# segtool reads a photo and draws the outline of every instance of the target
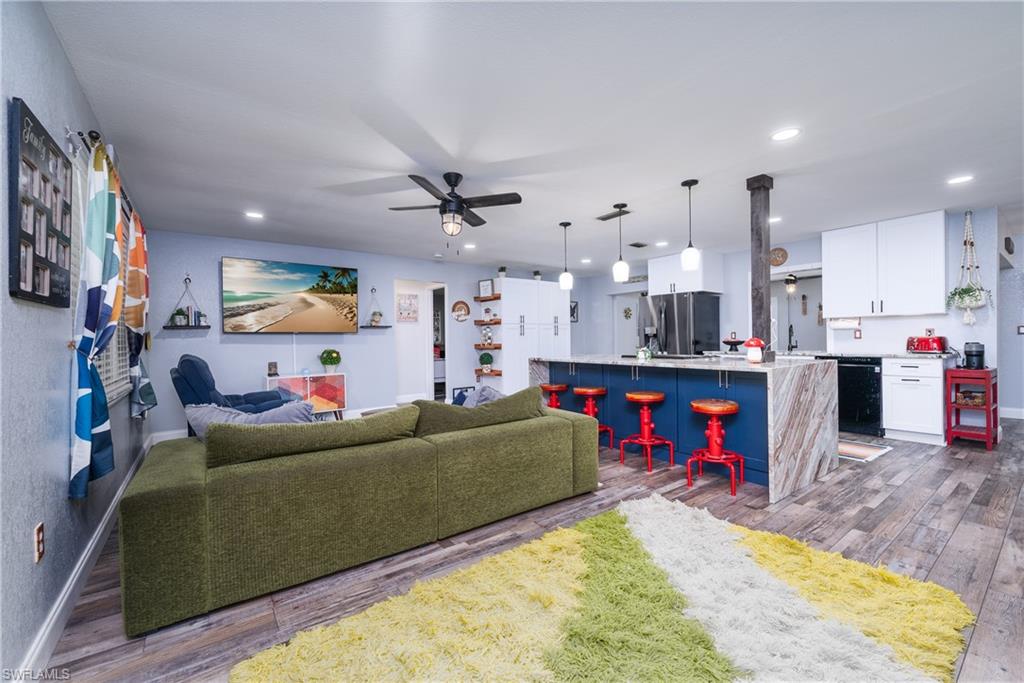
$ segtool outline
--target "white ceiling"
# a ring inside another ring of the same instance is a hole
[[[678,182],[696,176],[693,214],[696,245],[729,250],[748,245],[749,205],[744,179],[763,172],[776,177],[771,212],[784,218],[772,228],[775,242],[806,237],[820,230],[928,210],[1013,203],[1022,201],[1022,7],[1021,3],[557,4],[71,3],[45,5],[110,143],[115,145],[129,190],[148,227],[430,258],[445,247],[434,212],[389,213],[388,206],[432,203],[404,174],[423,173],[439,185],[446,169],[464,173],[463,195],[519,191],[525,200],[518,206],[478,210],[488,224],[462,233],[480,248],[447,258],[468,262],[561,268],[561,220],[570,220],[570,264],[580,272],[579,257],[593,257],[592,271],[605,271],[616,258],[616,225],[592,219],[623,200],[636,212],[623,220],[625,242],[670,240],[670,247],[625,251],[635,261],[685,246],[686,197]],[[794,124],[805,133],[787,144],[771,142],[769,133]],[[976,181],[948,187],[945,178],[968,172]],[[252,223],[241,215],[246,208],[264,211],[267,220]]]

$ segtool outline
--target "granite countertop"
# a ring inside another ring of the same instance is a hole
[[[575,355],[567,357],[553,357],[531,358],[530,361],[573,363],[582,364],[654,367],[681,369],[708,370],[759,373],[769,373],[774,370],[814,364],[834,362],[829,360],[818,360],[810,356],[777,357],[775,362],[755,364],[747,362],[744,355],[715,356],[709,355],[703,357],[682,359],[672,358],[654,358],[645,362],[640,362],[634,357],[623,357],[616,355]]]
[[[795,350],[791,352],[778,352],[776,357],[803,357],[823,355],[838,357],[867,357],[897,359],[914,359],[919,360],[953,358],[956,354],[952,352],[936,353],[911,353],[906,351],[894,353],[873,353],[869,352],[861,353],[830,353],[822,351],[803,351]]]

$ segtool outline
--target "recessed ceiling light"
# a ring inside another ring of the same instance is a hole
[[[781,222],[781,217],[770,217],[769,220],[769,224],[773,224]]]
[[[657,247],[664,247],[669,245],[668,241],[659,241],[655,243],[656,248]]]
[[[467,249],[471,250],[476,248],[476,244],[472,243],[468,243],[463,246]]]
[[[580,262],[583,264],[588,264],[592,262],[592,258],[586,257],[588,258],[581,258]]]
[[[244,215],[248,218],[257,220],[265,218],[262,212],[252,210],[244,211]]]
[[[952,177],[947,180],[947,184],[953,185],[966,183],[972,181],[975,177],[971,175],[962,175],[958,176]]]
[[[775,141],[786,141],[794,138],[801,134],[801,129],[794,127],[786,128],[777,131],[771,135],[771,139]]]

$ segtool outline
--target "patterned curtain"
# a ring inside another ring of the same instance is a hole
[[[82,233],[81,266],[77,319],[82,321],[81,332],[76,331],[77,381],[74,430],[71,452],[69,497],[75,499],[86,498],[88,482],[103,476],[114,469],[113,452],[106,395],[95,362],[115,334],[123,300],[123,265],[121,261],[121,250],[124,234],[120,205],[120,182],[103,148],[98,146],[92,154],[88,175],[84,225]]]
[[[125,318],[127,329],[129,360],[129,376],[131,383],[130,406],[132,417],[142,417],[150,409],[157,405],[156,397],[146,368],[140,356],[145,346],[147,330],[149,299],[148,254],[145,229],[138,213],[133,211],[130,222],[125,283]]]

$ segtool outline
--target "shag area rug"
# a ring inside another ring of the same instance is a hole
[[[710,513],[656,496],[622,503],[617,508],[440,578],[418,583],[405,595],[391,598],[330,626],[308,630],[233,667],[231,681],[405,681],[495,680],[870,681],[949,680],[963,644],[961,632],[975,617],[953,591],[809,547],[785,536],[747,529],[716,519]]]

